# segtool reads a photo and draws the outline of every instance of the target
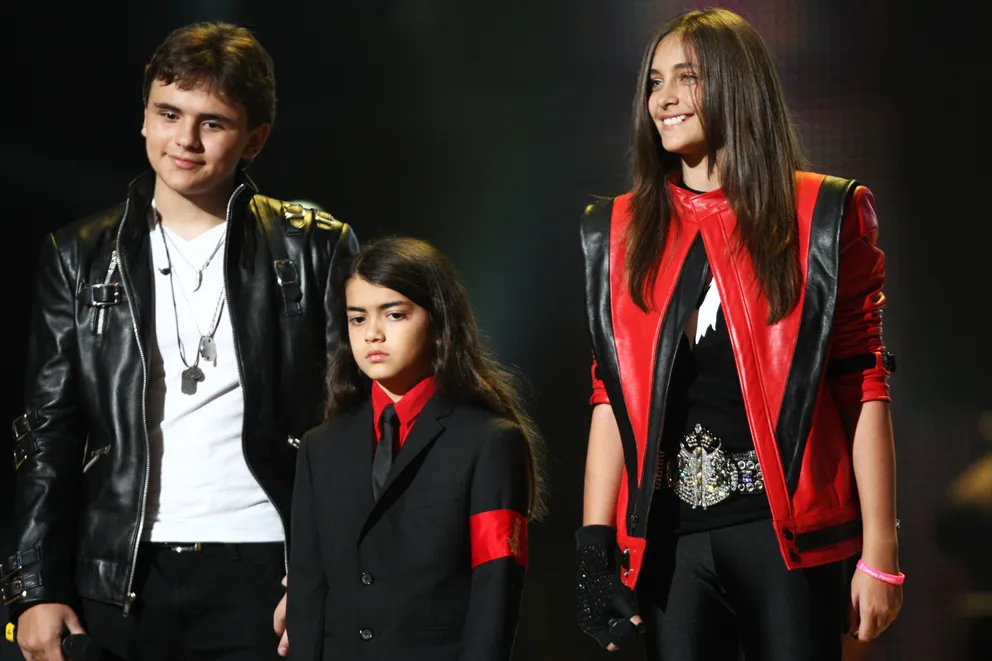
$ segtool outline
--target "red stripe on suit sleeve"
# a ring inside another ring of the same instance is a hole
[[[484,512],[470,516],[471,556],[473,569],[487,562],[505,557],[511,557],[521,566],[526,568],[528,552],[527,539],[527,520],[522,514],[510,509],[503,509]]]

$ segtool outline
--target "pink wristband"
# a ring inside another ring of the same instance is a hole
[[[895,585],[902,585],[905,579],[905,574],[901,572],[896,575],[886,573],[873,568],[868,565],[859,559],[856,565],[857,569],[874,578],[880,581]]]

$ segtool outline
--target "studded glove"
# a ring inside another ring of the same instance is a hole
[[[619,649],[630,649],[639,644],[644,624],[636,626],[629,619],[637,614],[636,595],[620,581],[617,560],[618,550],[615,529],[604,525],[583,526],[576,532],[577,548],[576,604],[579,628],[606,648],[611,642]]]

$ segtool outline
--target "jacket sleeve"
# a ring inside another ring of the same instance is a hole
[[[345,318],[344,299],[344,284],[348,276],[352,260],[359,250],[359,242],[351,226],[321,214],[318,224],[318,231],[330,231],[332,239],[328,241],[329,263],[326,273],[327,280],[324,289],[324,298],[326,347],[329,353],[338,345]]]
[[[592,393],[589,401],[590,405],[606,404],[610,404],[609,396],[606,391],[605,385],[599,375],[597,361],[594,354],[591,368],[592,388]]]
[[[324,611],[327,588],[318,535],[317,517],[313,493],[310,457],[310,436],[309,432],[301,441],[297,462],[291,512],[291,527],[289,567],[287,585],[287,626],[294,660],[318,661],[322,658]]]
[[[69,276],[54,235],[48,234],[40,254],[36,282],[36,295],[29,327],[29,344],[26,364],[25,413],[15,420],[13,427],[17,491],[16,554],[3,560],[0,582],[4,600],[15,619],[27,606],[44,602],[72,603],[74,597],[73,560],[76,543],[77,502],[85,440],[85,423],[78,398],[78,351],[75,317],[74,278]]]
[[[842,409],[861,402],[890,399],[888,381],[890,373],[890,363],[882,339],[882,309],[887,301],[882,291],[885,278],[883,253],[877,246],[878,225],[872,193],[866,187],[858,186],[848,205],[841,230],[839,277],[837,299],[830,343],[830,358],[827,368],[828,383],[838,404]]]
[[[477,461],[471,487],[470,523],[472,572],[470,599],[459,656],[462,661],[509,661],[515,636],[527,560],[527,511],[529,488],[529,449],[525,438],[518,427],[505,423],[489,440]]]

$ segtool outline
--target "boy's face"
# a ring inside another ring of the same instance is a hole
[[[392,289],[372,284],[359,276],[351,276],[346,285],[347,316],[350,345],[357,365],[368,377],[376,381],[390,394],[401,396],[432,372],[431,362],[434,340],[428,311]]]
[[[269,133],[269,125],[263,124],[249,132],[247,125],[247,111],[243,107],[231,105],[207,88],[181,89],[174,83],[165,86],[160,79],[151,85],[141,132],[146,140],[146,151],[151,166],[157,174],[158,182],[184,197],[195,197],[216,192],[219,187],[229,186],[240,159],[252,158],[261,150]]]

